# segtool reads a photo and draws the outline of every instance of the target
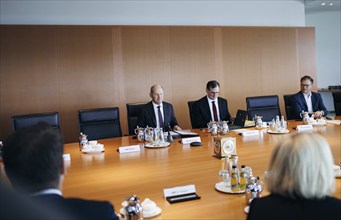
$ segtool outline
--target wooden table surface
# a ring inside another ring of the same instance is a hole
[[[128,196],[135,194],[139,197],[141,202],[146,198],[153,199],[162,210],[162,214],[153,219],[245,219],[246,215],[243,210],[245,206],[245,196],[241,194],[226,194],[215,190],[214,186],[219,181],[218,172],[222,165],[222,161],[213,156],[212,137],[209,133],[198,130],[193,131],[200,133],[203,146],[199,147],[192,147],[180,144],[178,139],[167,148],[151,149],[142,147],[140,152],[120,154],[116,151],[119,147],[139,144],[138,140],[127,137],[99,140],[105,147],[105,152],[98,154],[84,154],[79,151],[78,143],[65,144],[65,153],[71,154],[71,161],[66,162],[67,171],[62,190],[65,197],[79,197],[87,199],[108,200],[113,203],[117,212],[121,207],[121,203]],[[241,137],[231,130],[227,136],[236,137],[237,147],[237,153],[239,157],[239,167],[243,164],[252,167],[254,176],[259,176],[262,181],[274,145],[281,139],[285,138],[288,134],[275,135],[266,133],[264,129],[259,136]],[[173,204],[169,204],[163,197],[163,188],[182,186],[194,183],[197,193],[202,199]],[[321,127],[314,127],[314,132],[322,134],[327,140],[331,146],[335,162],[341,162],[340,136],[341,132],[340,125],[328,124]],[[341,200],[341,179],[336,179],[336,191],[333,195]],[[289,121],[290,133],[297,132],[291,128],[303,122]],[[263,195],[269,194],[265,189]]]

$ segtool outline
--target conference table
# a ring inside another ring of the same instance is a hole
[[[178,138],[168,147],[153,149],[145,148],[143,143],[129,136],[124,137],[98,140],[99,143],[104,144],[105,152],[96,154],[85,154],[80,151],[78,143],[65,144],[65,154],[70,154],[70,161],[65,161],[66,173],[62,190],[65,197],[78,197],[86,199],[109,200],[115,207],[116,213],[120,210],[121,204],[127,197],[135,194],[139,197],[141,202],[146,198],[152,199],[163,212],[153,219],[246,219],[247,215],[244,211],[246,204],[245,194],[229,194],[215,190],[215,184],[220,181],[218,173],[222,166],[223,160],[213,157],[212,135],[206,131],[194,129],[191,130],[199,134],[203,145],[197,148],[181,144]],[[264,130],[260,130],[259,135],[244,137],[240,135],[235,131],[230,131],[226,136],[236,138],[238,161],[239,167],[243,164],[252,168],[254,176],[259,176],[260,180],[264,180],[264,173],[267,167],[273,147],[280,139],[285,138],[289,135],[296,132],[295,127],[303,123],[299,121],[288,121],[289,134],[269,134]],[[340,125],[326,123],[328,124],[324,126],[314,127],[311,132],[322,134],[330,144],[335,163],[339,164],[341,160],[341,132]],[[202,199],[170,204],[163,196],[163,189],[181,186],[191,185],[195,185],[196,192]],[[121,153],[117,152],[120,146],[140,145],[140,152]],[[336,178],[336,190],[334,196],[341,199],[341,180]],[[262,196],[269,194],[265,187]],[[249,129],[254,131],[254,127]]]

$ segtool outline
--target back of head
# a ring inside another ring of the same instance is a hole
[[[273,151],[268,169],[268,174],[266,177],[266,181],[268,189],[271,193],[276,193],[288,197],[295,198],[318,199],[330,195],[335,190],[334,185],[333,160],[330,148],[326,140],[317,134],[307,133],[298,133],[283,139],[276,145]]]
[[[19,130],[10,136],[4,143],[3,160],[6,173],[12,185],[15,190],[23,193],[28,194],[49,188],[57,188],[59,184],[60,174],[63,173],[63,141],[58,131],[45,123],[40,123]]]

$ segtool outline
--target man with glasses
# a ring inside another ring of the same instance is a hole
[[[296,118],[299,119],[301,118],[300,113],[301,115],[302,111],[307,112],[315,118],[320,118],[327,115],[329,113],[328,112],[324,104],[321,96],[319,93],[313,92],[311,91],[313,83],[313,79],[309,76],[303,76],[300,81],[301,83],[301,91],[293,95],[293,104]]]
[[[228,108],[228,103],[226,99],[218,97],[220,89],[220,84],[216,80],[212,80],[207,83],[206,87],[206,91],[207,95],[196,101],[193,105],[193,122],[192,128],[206,128],[208,122],[213,121],[230,121],[231,117]]]

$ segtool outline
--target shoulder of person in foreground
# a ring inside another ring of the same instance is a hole
[[[86,219],[84,220],[98,219],[117,220],[119,219],[115,212],[113,205],[110,202],[106,201],[87,200],[78,198],[65,198],[61,196],[53,194],[42,195],[33,197],[37,203],[42,204],[47,204],[52,207],[58,207],[58,210],[62,210],[68,213],[71,213],[73,217],[72,219]]]

